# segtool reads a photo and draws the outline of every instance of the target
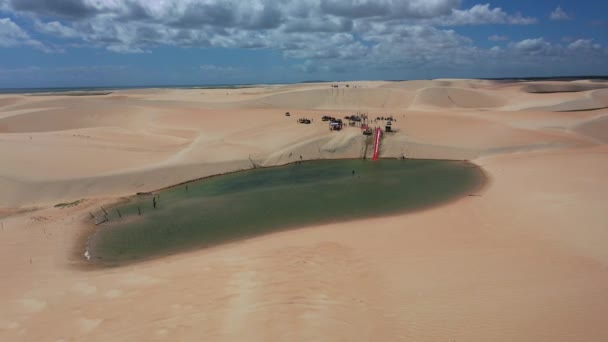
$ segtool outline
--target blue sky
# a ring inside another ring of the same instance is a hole
[[[295,82],[309,80],[406,79],[581,75],[608,75],[608,1],[501,0],[497,1],[447,0],[239,0],[0,0],[0,87],[44,87],[168,85]]]

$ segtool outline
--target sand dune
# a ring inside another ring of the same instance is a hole
[[[4,108],[12,106],[22,101],[21,97],[19,96],[0,96],[0,108]]]
[[[147,170],[180,169],[184,165],[198,165],[205,169],[216,163],[250,163],[249,158],[262,165],[284,164],[294,160],[293,155],[301,155],[307,159],[362,156],[364,140],[355,130],[347,130],[340,135],[329,135],[326,128],[317,124],[306,126],[293,125],[298,116],[320,119],[321,114],[330,113],[340,116],[358,111],[368,112],[373,117],[391,114],[400,120],[397,135],[387,138],[382,154],[388,156],[437,157],[460,159],[494,153],[585,144],[585,136],[595,140],[597,133],[572,136],[550,132],[544,128],[559,127],[566,130],[573,126],[590,127],[593,123],[583,123],[590,118],[584,111],[565,117],[542,114],[542,119],[535,113],[560,110],[582,110],[603,105],[608,99],[605,89],[565,94],[529,94],[518,90],[521,85],[515,84],[494,90],[480,89],[496,83],[488,81],[462,80],[435,80],[407,82],[362,82],[338,83],[338,89],[327,83],[235,89],[196,89],[174,90],[152,89],[120,91],[108,96],[65,97],[56,95],[45,97],[8,96],[11,106],[0,113],[0,140],[3,144],[0,153],[8,166],[3,169],[4,182],[11,182],[14,195],[25,182],[63,179],[75,181],[89,177],[141,173]],[[20,197],[35,202],[36,194],[22,196],[4,195],[0,202],[6,205],[21,205]],[[95,195],[88,191],[84,193],[74,192],[56,199],[67,200]],[[170,177],[171,181],[182,181],[196,177],[196,173],[176,172],[182,177]],[[534,112],[506,116],[497,114],[505,110],[525,111],[534,107]],[[153,178],[146,182],[148,191],[156,185],[168,186],[168,181],[155,182]],[[116,190],[101,191],[100,195],[117,195]],[[136,189],[129,185],[121,194],[131,193]],[[293,111],[293,117],[287,118],[281,115],[286,111]],[[477,115],[479,109],[486,113]]]
[[[327,88],[323,89],[315,89],[294,91],[270,95],[253,101],[250,105],[265,107],[271,107],[307,109],[350,110],[389,108],[404,108],[409,106],[414,95],[412,92],[405,91],[398,89],[376,88]]]
[[[0,95],[0,268],[4,274],[0,286],[0,340],[209,340],[215,341],[336,340],[361,341],[608,341],[603,315],[608,309],[607,291],[608,153],[608,109],[608,93],[603,82],[505,82],[445,79],[407,82],[345,82],[263,86],[238,89],[151,89],[123,90],[101,96],[44,96]],[[383,135],[381,157],[470,159],[489,176],[485,188],[446,205],[414,213],[302,228],[119,268],[90,270],[83,266],[83,239],[88,231],[87,214],[137,192],[151,191],[187,180],[251,167],[281,165],[301,159],[362,158],[367,140],[357,127],[331,133],[321,115],[341,116],[366,111],[371,117],[394,115],[396,132]],[[298,116],[314,119],[311,125],[296,124]],[[53,205],[78,200],[78,205],[60,208]]]
[[[534,82],[530,84],[522,86],[522,91],[533,93],[549,93],[572,92],[577,92],[608,88],[608,84],[600,83],[602,82],[590,83],[585,83],[573,81],[568,82]]]
[[[601,89],[586,92],[581,96],[579,96],[570,100],[563,100],[552,105],[535,107],[533,106],[525,108],[531,110],[554,111],[552,112],[567,111],[579,111],[590,110],[603,109],[608,107],[608,89]]]
[[[413,81],[391,82],[379,86],[381,87],[396,88],[417,90],[423,88],[446,87],[470,89],[485,88],[496,84],[496,81],[484,80],[477,80],[455,79],[437,79],[435,80],[423,80]]]
[[[577,125],[576,130],[586,135],[605,143],[608,143],[608,110],[607,113],[583,122]]]
[[[433,107],[448,108],[482,108],[501,107],[504,103],[501,98],[490,93],[482,91],[451,87],[433,87],[429,88],[424,88],[417,91],[412,107],[415,108]]]
[[[117,111],[110,108],[105,108],[93,107],[87,110],[71,108],[62,107],[55,109],[31,112],[0,119],[0,126],[5,133],[25,133],[48,132],[60,131],[74,129],[97,127],[134,127],[137,123],[145,111],[144,109],[131,108],[127,108]]]

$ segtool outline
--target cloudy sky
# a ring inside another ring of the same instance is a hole
[[[492,77],[578,75],[608,75],[608,1],[600,0],[555,1],[550,0],[368,0],[41,0],[0,0],[0,87],[34,87],[219,84],[238,83],[277,83],[313,80],[398,79],[422,79],[446,77]]]

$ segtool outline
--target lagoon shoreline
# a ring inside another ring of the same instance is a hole
[[[149,198],[154,198],[155,202],[159,203],[159,209],[154,208],[154,214],[168,210],[165,204],[167,200],[165,195],[161,195],[172,189],[178,192],[177,187],[182,187],[190,185],[190,193],[196,189],[196,186],[205,185],[201,181],[213,179],[216,181],[221,181],[221,176],[231,175],[245,177],[255,169],[227,173],[223,175],[215,175],[157,190],[149,193],[137,194],[127,198],[123,198],[119,201],[99,209],[92,214],[89,222],[92,232],[86,240],[85,256],[88,261],[101,267],[110,266],[120,266],[143,261],[147,259],[162,258],[163,255],[154,254],[150,257],[138,257],[132,260],[126,260],[113,262],[103,260],[104,258],[96,253],[89,250],[91,244],[100,239],[94,237],[100,233],[107,235],[108,229],[116,230],[117,229],[129,229],[130,223],[122,224],[120,222],[126,219],[129,223],[129,217],[136,214],[129,214],[128,206],[130,207],[142,205],[139,215],[146,216],[150,211],[149,203],[145,204],[142,201],[144,196],[150,202]],[[479,196],[478,192],[485,187],[486,177],[482,170],[475,165],[466,161],[411,160],[409,161],[403,160],[398,163],[434,163],[430,165],[442,163],[445,168],[451,167],[451,164],[464,164],[460,167],[466,169],[475,168],[473,185],[468,187],[458,194],[451,195],[447,198],[438,199],[435,203],[428,203],[424,205],[411,203],[403,205],[403,209],[394,209],[389,212],[369,213],[365,215],[354,213],[354,217],[346,219],[333,219],[326,217],[315,223],[308,222],[304,223],[293,223],[291,219],[289,224],[279,225],[273,229],[267,232],[247,233],[243,236],[234,236],[225,240],[216,241],[210,244],[201,242],[204,246],[200,247],[194,246],[185,249],[181,248],[174,249],[170,254],[185,252],[191,252],[201,248],[209,248],[227,243],[232,243],[252,238],[258,235],[269,234],[275,232],[302,228],[313,225],[329,224],[337,222],[345,222],[411,213],[438,207],[449,203],[455,201],[464,196]],[[314,167],[320,163],[325,164],[329,162],[344,162],[349,161],[353,162],[358,160],[333,159],[335,160],[317,160],[298,162],[292,164],[277,166],[256,168],[257,172],[280,171],[285,171],[290,168],[307,168]],[[399,197],[399,191],[417,191],[424,192],[431,191],[440,193],[443,190],[419,188],[411,187],[420,181],[417,176],[408,174],[407,178],[413,178],[417,180],[405,189],[403,189],[402,180],[398,181],[397,185],[401,184],[400,186],[380,186],[381,182],[376,183],[377,187],[373,191],[390,192],[396,192],[391,201],[396,201]],[[372,189],[363,190],[359,184],[357,188],[360,192],[357,196],[368,206],[374,197]],[[373,167],[383,167],[383,162],[390,161],[387,159],[372,161],[363,161],[363,163],[381,164]],[[334,187],[330,187],[323,191],[337,192],[338,195],[340,190]],[[336,204],[343,202],[349,198],[336,199],[332,201]],[[244,219],[250,224],[256,225],[255,222],[248,219]],[[361,172],[366,172],[359,169],[356,177],[360,178]],[[113,226],[117,225],[127,225],[122,228],[117,228]],[[359,168],[355,165],[345,166],[348,170],[350,167]],[[176,200],[175,195],[168,200],[171,201]],[[268,203],[269,206],[276,206],[276,203]],[[404,170],[408,170],[408,166],[404,164]],[[391,177],[399,177],[398,172]],[[341,218],[346,213],[338,213]],[[214,221],[216,225],[221,225],[219,221]],[[333,178],[324,181],[333,182]],[[293,184],[293,186],[300,186],[303,184]],[[82,245],[80,242],[78,248],[82,249]],[[210,227],[211,231],[218,229]],[[352,208],[347,211],[358,210]],[[184,230],[178,227],[177,231]],[[374,172],[374,168],[368,171]],[[115,213],[121,212],[120,216]],[[108,225],[114,227],[109,229]],[[194,214],[197,211],[192,209]],[[155,230],[151,227],[149,230]],[[368,175],[366,178],[372,177]],[[262,188],[266,189],[266,185]],[[132,207],[130,211],[134,211]]]

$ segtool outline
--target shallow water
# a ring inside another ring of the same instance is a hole
[[[153,196],[137,196],[125,204],[107,210],[109,221],[100,225],[89,241],[89,252],[92,260],[110,265],[165,255],[180,251],[208,246],[289,228],[325,222],[351,220],[359,218],[397,213],[422,208],[447,201],[472,191],[483,182],[483,176],[479,169],[466,162],[427,160],[331,160],[308,162],[280,167],[244,171],[197,181],[160,191],[156,197],[157,209],[153,208]]]

